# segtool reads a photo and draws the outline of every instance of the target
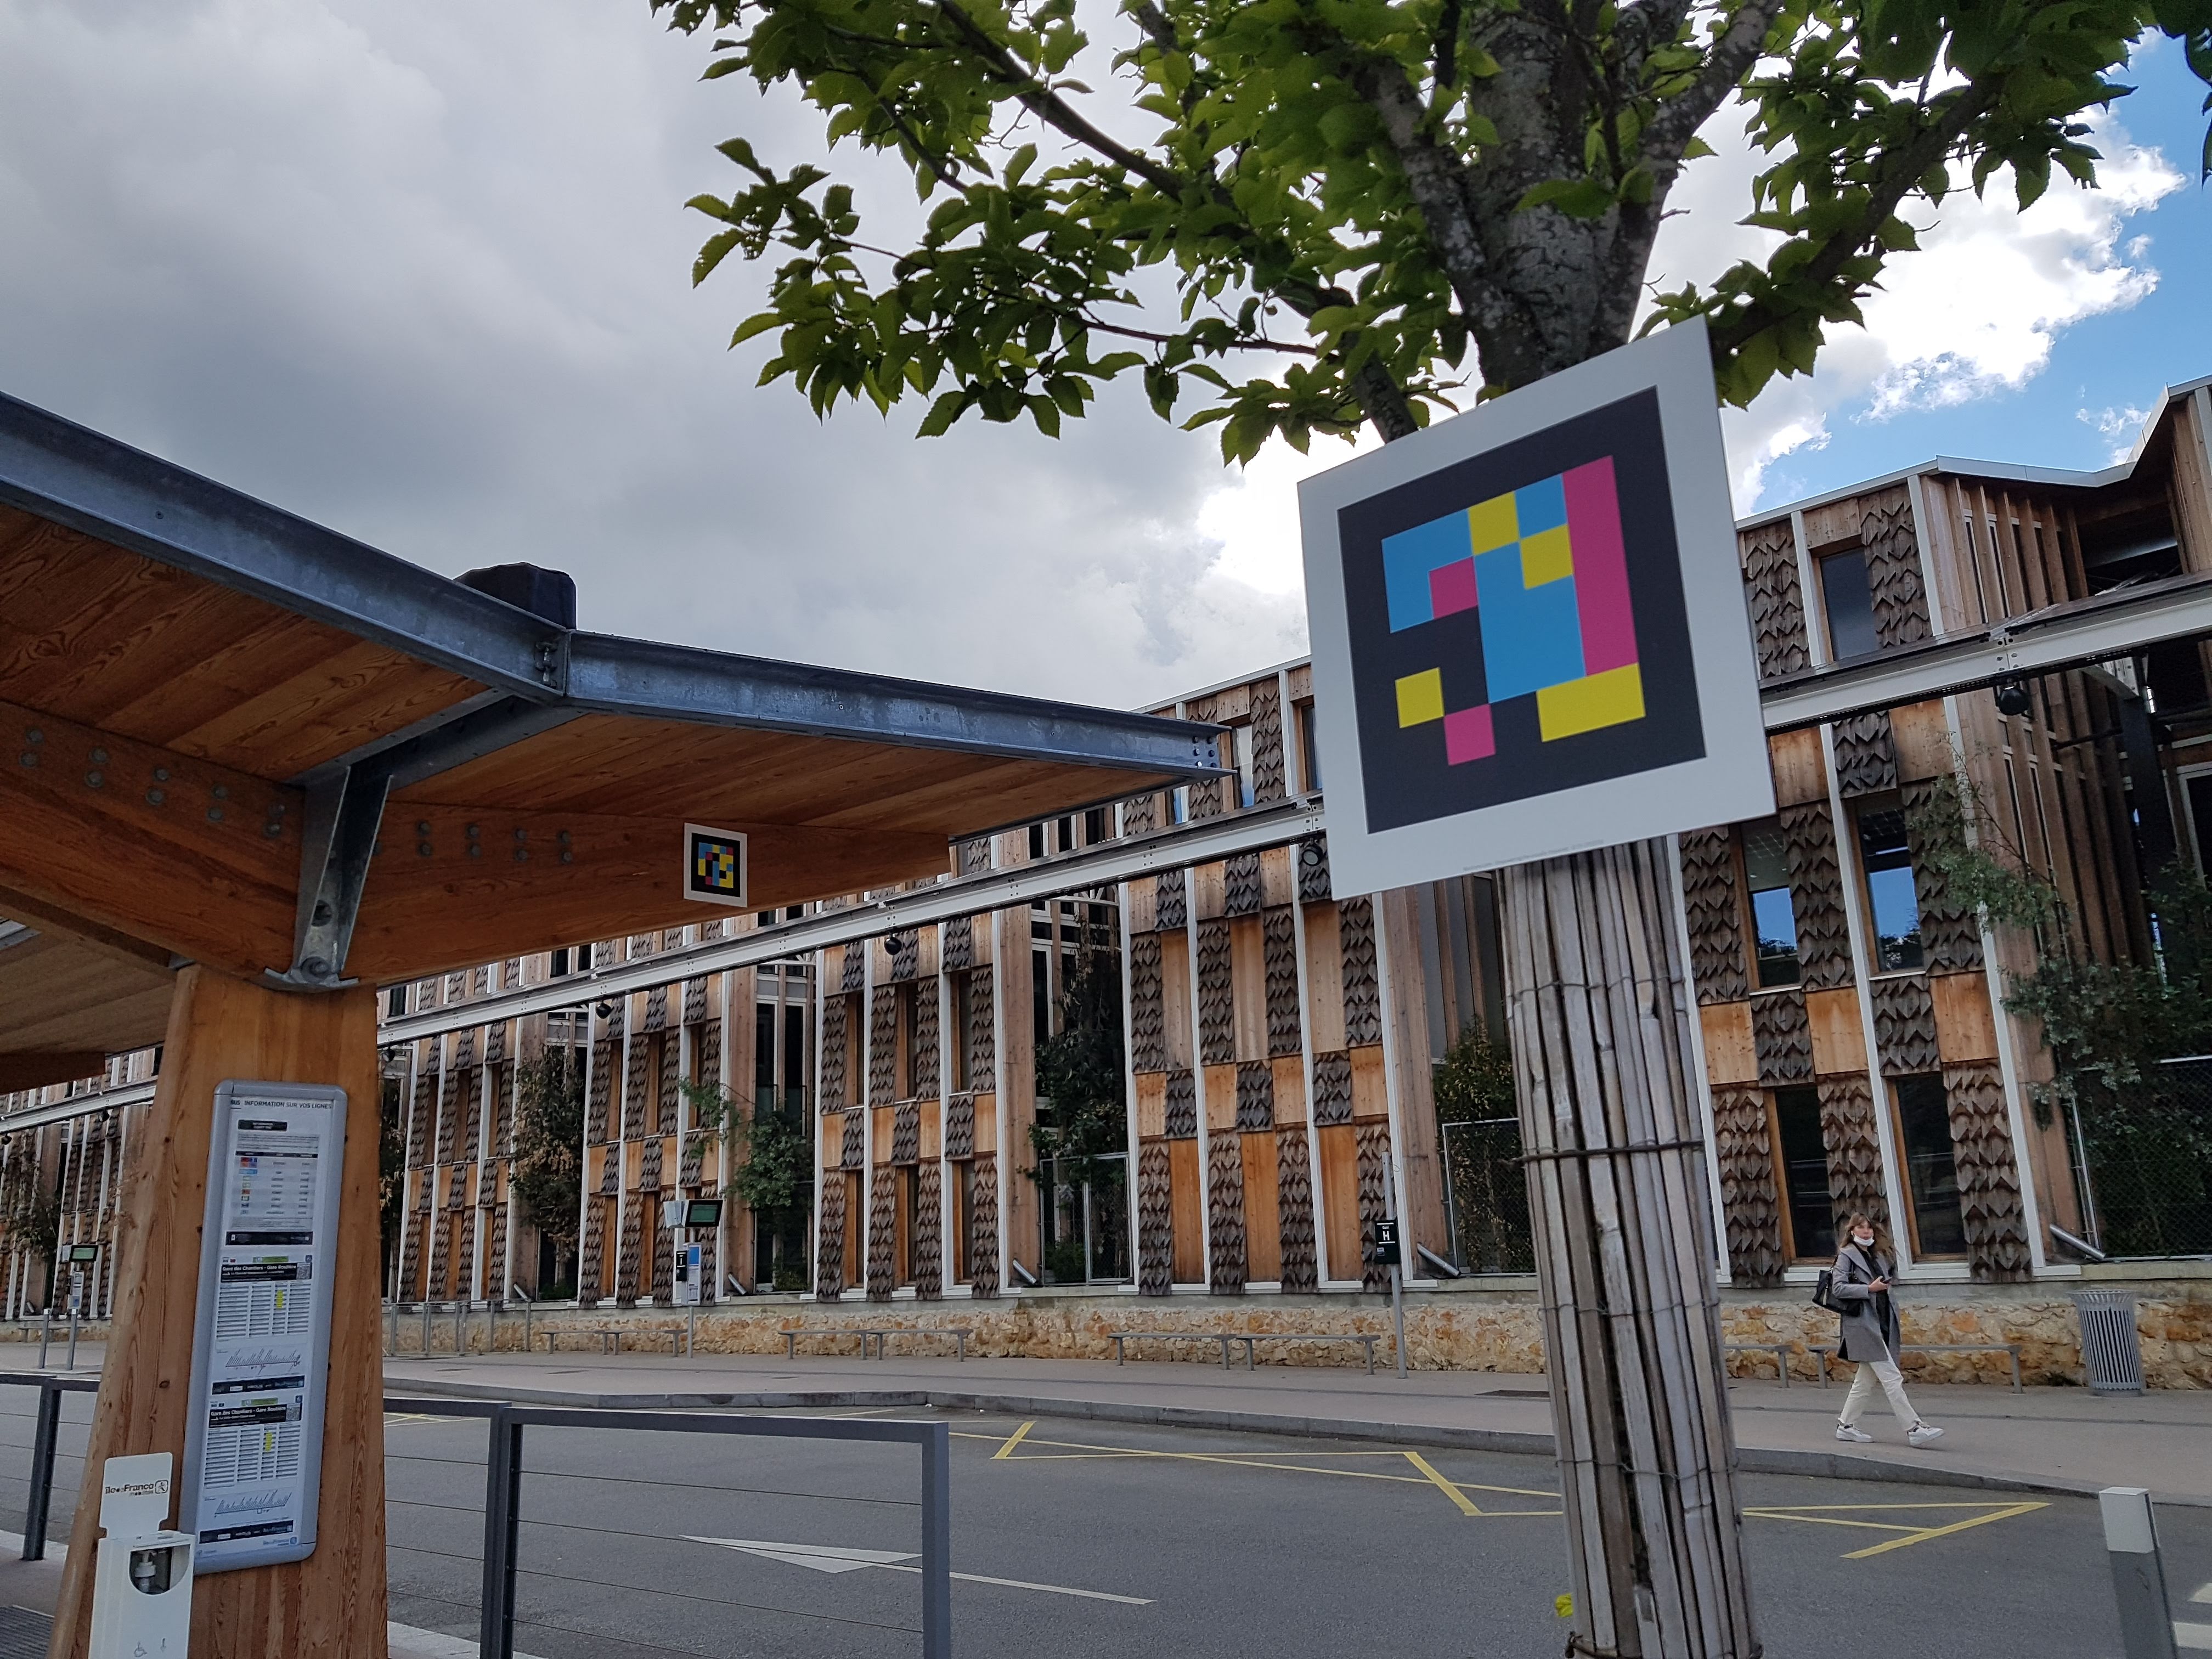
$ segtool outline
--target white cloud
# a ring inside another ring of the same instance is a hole
[[[2009,171],[1994,175],[1982,198],[1958,191],[1936,210],[1921,210],[1921,249],[1891,261],[1881,289],[1863,302],[1865,327],[1832,327],[1814,376],[1775,380],[1748,410],[1727,410],[1723,418],[1740,510],[1757,506],[1775,465],[1791,453],[1825,443],[1835,419],[1881,420],[1909,411],[1941,409],[2023,386],[2045,368],[2057,334],[2087,318],[2131,307],[2155,289],[2160,273],[2149,263],[2150,237],[2129,234],[2130,221],[2182,185],[2184,179],[2157,149],[2136,145],[2112,116],[2090,118],[2104,161],[2095,188],[2083,189],[2061,175],[2025,213],[2017,209]],[[1719,155],[1692,166],[1671,206],[1689,210],[1664,229],[1654,263],[1662,287],[1712,276],[1737,258],[1762,257],[1778,240],[1771,234],[1727,222],[1747,204],[1749,179],[1762,162],[1741,137],[1741,118],[1726,112],[1706,129]]]
[[[2131,453],[2144,423],[2156,410],[2132,405],[2117,408],[2110,407],[2094,411],[2085,408],[2076,411],[2077,419],[2094,428],[2108,443],[2108,461],[2118,465]]]

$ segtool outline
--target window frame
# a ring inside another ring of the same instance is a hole
[[[1958,1176],[1955,1140],[1950,1139],[1949,1092],[1942,1071],[1906,1073],[1882,1079],[1898,1166],[1905,1226],[1903,1236],[1910,1243],[1909,1257],[1911,1261],[1948,1264],[1966,1262],[1971,1259],[1971,1245],[1966,1236],[1963,1188]],[[1932,1080],[1941,1098],[1946,1136],[1952,1159],[1952,1188],[1956,1196],[1960,1245],[1957,1250],[1929,1250],[1923,1245],[1919,1206],[1913,1179],[1911,1154],[1904,1118],[1903,1085]]]

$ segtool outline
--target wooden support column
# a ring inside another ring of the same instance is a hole
[[[1759,1653],[1744,1567],[1701,1136],[1687,1059],[1687,1006],[1665,842],[1642,842],[1510,869],[1502,877],[1509,1010],[1542,1294],[1548,1367],[1574,1582],[1577,1652],[1629,1659],[1754,1659]]]
[[[206,1575],[194,1587],[193,1650],[224,1659],[387,1659],[382,1389],[379,1323],[378,1146],[380,1109],[374,992],[367,987],[319,995],[274,991],[196,965],[179,974],[159,1085],[127,1176],[118,1230],[114,1312],[52,1639],[52,1659],[83,1659],[88,1643],[100,1473],[109,1456],[165,1450],[183,1461],[214,1095],[226,1079],[337,1085],[347,1091],[348,1113],[316,1551],[304,1561]]]

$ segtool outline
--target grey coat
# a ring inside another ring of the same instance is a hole
[[[1894,1281],[1894,1264],[1877,1249],[1863,1252],[1856,1244],[1846,1244],[1838,1256],[1833,1271],[1832,1296],[1840,1307],[1840,1355],[1851,1363],[1894,1359],[1901,1344],[1901,1332],[1893,1290],[1881,1301],[1869,1287],[1876,1277]]]

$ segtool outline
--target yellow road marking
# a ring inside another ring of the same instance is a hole
[[[1847,1553],[1842,1559],[1862,1559],[1990,1523],[2012,1518],[2048,1507],[2043,1501],[1999,1505],[1967,1502],[1920,1503],[1911,1504],[1753,1507],[1744,1510],[1746,1516],[1881,1530],[1903,1534],[1857,1551]],[[1923,1526],[1850,1518],[1849,1515],[1920,1510],[1955,1510],[1970,1509],[1987,1511],[1947,1525]]]
[[[1419,1452],[1408,1449],[1402,1452],[1405,1458],[1444,1493],[1467,1516],[1475,1516],[1483,1513],[1457,1486],[1449,1480]]]
[[[1942,1527],[1927,1529],[1910,1536],[1896,1539],[1846,1555],[1845,1559],[1860,1559],[1995,1522],[2014,1517],[2048,1506],[2039,1502],[2016,1504],[1998,1511]]]
[[[1060,1448],[1054,1451],[1028,1450],[1018,1461],[1091,1461],[1121,1458],[1149,1458],[1192,1462],[1207,1465],[1248,1468],[1437,1486],[1467,1515],[1531,1514],[1556,1515],[1561,1511],[1510,1510],[1486,1512],[1463,1496],[1469,1490],[1555,1499],[1554,1492],[1451,1481],[1419,1454],[1399,1449],[1380,1449],[1355,1452],[1283,1454],[1249,1455],[1231,1453],[1171,1451],[1142,1448],[1116,1447],[1030,1438],[1035,1420],[1024,1424],[993,1453],[993,1461],[1009,1458],[1018,1445]],[[1263,1460],[1271,1455],[1277,1458],[1290,1456],[1405,1458],[1423,1472],[1418,1476]],[[996,1436],[955,1431],[955,1437],[995,1441]]]

